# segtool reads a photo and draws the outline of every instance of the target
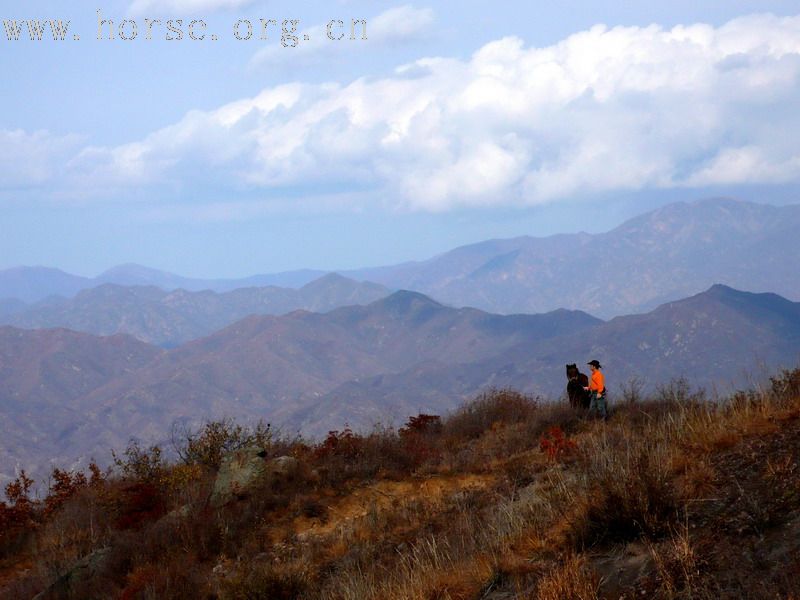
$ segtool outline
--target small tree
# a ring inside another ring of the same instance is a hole
[[[44,513],[47,517],[57,510],[71,497],[80,489],[87,487],[88,481],[85,475],[81,472],[74,473],[54,468],[51,474],[51,482],[49,488],[48,495],[45,501]]]
[[[630,405],[638,404],[642,399],[645,385],[644,380],[634,375],[621,385],[621,396],[625,404]]]
[[[131,440],[123,455],[119,457],[113,449],[112,454],[114,464],[121,470],[123,477],[144,482],[156,483],[160,481],[167,467],[166,462],[162,455],[162,450],[160,446],[154,445],[148,448],[142,448],[137,440]]]
[[[224,456],[229,453],[236,451],[246,446],[255,445],[266,449],[271,445],[273,438],[273,432],[270,423],[259,422],[254,428],[245,427],[227,419],[205,422],[199,430],[193,431],[183,425],[174,424],[172,431],[172,444],[179,458],[187,465],[200,465],[211,468],[218,468]]]
[[[19,537],[22,532],[33,525],[33,521],[35,504],[31,497],[31,491],[34,481],[22,470],[19,476],[5,487],[5,493],[8,503],[0,501],[0,557],[5,552],[10,544]]]

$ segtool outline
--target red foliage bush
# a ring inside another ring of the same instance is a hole
[[[355,459],[362,455],[364,450],[363,437],[355,435],[350,428],[346,428],[342,431],[330,431],[326,439],[315,448],[315,454],[317,458],[325,458],[331,456],[336,456],[348,459]]]
[[[551,426],[540,439],[540,450],[548,455],[549,459],[556,460],[563,458],[574,451],[577,447],[576,443],[572,440],[568,439],[560,426]]]
[[[28,477],[23,469],[15,480],[6,485],[5,493],[8,503],[0,501],[0,557],[7,552],[24,533],[34,528],[35,505],[30,494],[34,481]]]
[[[428,462],[439,460],[441,456],[441,441],[437,439],[443,430],[442,418],[436,415],[420,414],[411,417],[404,427],[398,431],[402,444],[402,451],[411,469],[415,469]]]
[[[81,472],[75,473],[64,471],[55,467],[51,474],[52,483],[50,485],[49,492],[44,504],[44,516],[48,517],[57,510],[71,497],[75,494],[78,489],[86,487],[88,483],[86,476]]]
[[[25,470],[21,470],[19,477],[5,486],[5,494],[9,504],[0,501],[0,538],[3,533],[20,526],[29,524],[33,516],[34,508],[34,504],[30,497],[30,492],[34,481],[26,476]]]

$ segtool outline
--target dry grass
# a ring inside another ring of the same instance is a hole
[[[567,557],[563,562],[542,577],[536,589],[536,597],[540,600],[562,600],[568,598],[576,600],[594,600],[598,598],[599,578],[592,570],[585,559],[573,554]]]

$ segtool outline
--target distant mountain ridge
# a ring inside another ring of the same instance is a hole
[[[109,283],[126,286],[154,286],[166,290],[174,290],[181,289],[189,291],[202,291],[209,290],[221,293],[242,288],[263,287],[272,286],[294,288],[299,288],[325,275],[327,271],[307,269],[270,274],[262,274],[242,278],[224,279],[207,279],[189,278],[131,263],[117,266],[107,270],[96,278],[97,283]]]
[[[59,296],[70,297],[93,285],[92,279],[66,273],[58,269],[43,267],[17,267],[0,271],[0,298],[6,300],[14,300],[27,303],[39,301],[51,296]]]
[[[771,291],[793,300],[800,300],[800,278],[795,267],[800,259],[800,248],[793,240],[800,226],[800,204],[778,206],[727,199],[709,199],[690,202],[676,202],[626,221],[609,232],[598,234],[572,233],[540,238],[526,236],[510,239],[490,240],[457,248],[424,261],[373,268],[339,271],[342,275],[396,289],[416,290],[453,306],[470,306],[501,314],[546,312],[560,308],[582,310],[605,318],[650,310],[661,304],[701,292],[717,282],[739,289]],[[96,278],[77,277],[53,269],[23,268],[0,271],[0,299],[14,298],[31,303],[53,295],[72,297],[79,291],[105,283],[121,285],[155,286],[168,291],[174,290],[227,292],[237,288],[273,285],[298,288],[323,275],[324,271],[305,270],[237,279],[191,279],[136,265],[123,265],[107,271]]]
[[[356,281],[334,274],[328,274],[298,289],[274,287],[240,288],[229,292],[219,293],[210,291],[194,292],[183,290],[167,291],[155,286],[123,286],[115,284],[106,284],[80,291],[74,298],[50,298],[28,307],[7,300],[8,309],[3,311],[4,304],[0,302],[0,323],[28,329],[53,328],[57,327],[101,335],[127,333],[143,341],[167,347],[171,347],[205,336],[249,315],[258,314],[282,314],[299,309],[324,312],[340,306],[368,303],[388,295],[390,291],[380,285]]]
[[[51,297],[71,298],[81,291],[105,284],[124,286],[150,286],[169,291],[182,289],[188,291],[213,291],[221,293],[243,288],[275,286],[280,287],[299,288],[327,274],[326,271],[308,269],[234,279],[201,279],[185,277],[135,264],[127,264],[111,268],[96,277],[84,277],[70,274],[55,268],[41,267],[16,267],[0,271],[0,300],[13,299],[27,303],[36,303]]]
[[[740,289],[770,291],[800,301],[800,281],[796,266],[800,260],[800,247],[793,241],[800,226],[800,205],[777,206],[724,199],[712,199],[693,202],[677,202],[629,220],[607,233],[593,235],[582,233],[557,235],[545,238],[523,237],[505,240],[493,240],[465,246],[421,262],[343,272],[350,277],[367,279],[395,288],[415,289],[452,305],[471,306],[502,314],[543,312],[561,307],[586,311],[604,318],[650,310],[665,302],[697,293],[718,282]]]
[[[651,388],[680,376],[695,384],[723,391],[748,385],[778,368],[796,366],[800,357],[800,304],[773,294],[753,294],[716,284],[701,294],[665,304],[648,313],[617,317],[606,323],[579,311],[560,310],[538,315],[497,315],[470,308],[453,309],[416,292],[400,291],[366,305],[342,307],[323,314],[300,310],[281,316],[250,316],[208,336],[166,352],[123,335],[105,338],[59,330],[28,331],[0,327],[0,441],[0,452],[8,465],[36,465],[52,456],[104,458],[111,447],[118,448],[132,435],[148,440],[164,440],[173,422],[226,416],[248,421],[259,418],[315,436],[343,426],[368,427],[378,421],[398,424],[416,412],[443,413],[488,387],[512,387],[534,394],[558,397],[565,387],[564,364],[597,358],[603,363],[613,399],[618,396],[621,384],[636,375]],[[47,454],[39,449],[47,435]]]

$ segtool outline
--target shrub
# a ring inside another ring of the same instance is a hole
[[[356,435],[349,427],[340,432],[336,430],[330,431],[324,441],[316,447],[315,452],[317,458],[325,458],[331,456],[335,456],[351,460],[358,458],[363,454],[363,438]]]
[[[576,450],[577,446],[575,442],[567,438],[560,426],[555,425],[549,428],[545,434],[540,439],[540,450],[548,455],[551,460],[557,460],[562,459]]]
[[[447,437],[466,440],[474,439],[479,437],[497,423],[507,424],[523,422],[529,418],[538,408],[538,401],[512,390],[503,389],[491,391],[466,404],[450,416],[444,423],[444,433]]]
[[[34,481],[22,470],[17,478],[5,486],[5,493],[8,503],[0,501],[0,557],[15,550],[21,538],[23,538],[25,533],[31,530],[35,524],[34,520],[35,514],[35,504],[30,495]]]
[[[629,405],[635,405],[641,402],[645,385],[645,381],[639,377],[633,376],[621,385],[621,397],[624,404]]]
[[[114,464],[120,469],[124,478],[142,482],[161,483],[167,464],[162,455],[162,450],[160,446],[154,445],[148,448],[142,448],[137,440],[131,440],[122,457],[118,456],[112,449],[112,456]]]
[[[235,423],[229,419],[206,422],[198,431],[192,431],[185,427],[173,425],[172,438],[172,444],[179,458],[187,465],[200,465],[214,469],[218,468],[222,460],[223,456],[247,446],[256,445],[263,448],[269,447],[273,440],[273,431],[270,424],[260,422],[252,429]]]
[[[428,436],[408,431],[402,438],[394,429],[377,426],[369,435],[358,435],[348,428],[342,431],[331,431],[323,442],[314,447],[312,459],[317,462],[322,485],[336,486],[349,479],[368,479],[380,474],[384,476],[399,476],[408,473],[424,461],[429,454],[428,447]]]
[[[793,370],[784,370],[777,376],[770,378],[771,388],[772,394],[780,401],[792,400],[800,398],[800,367]]]
[[[166,511],[166,502],[161,490],[155,484],[145,481],[126,485],[116,497],[115,507],[117,515],[115,526],[119,529],[135,529],[162,516]]]
[[[441,417],[434,415],[420,414],[411,418],[398,432],[402,443],[402,452],[404,453],[408,470],[417,469],[425,463],[438,461],[441,456],[441,444],[439,438],[443,428]]]
[[[440,416],[424,414],[421,413],[417,416],[412,416],[406,424],[399,431],[400,437],[407,437],[416,435],[435,434],[441,433],[442,429],[442,421]]]
[[[656,539],[667,533],[676,520],[678,502],[669,475],[669,462],[662,448],[643,441],[624,448],[601,443],[591,450],[588,462],[589,494],[585,520],[579,526],[577,538],[578,546],[591,546],[600,542],[628,541],[644,537]]]
[[[51,481],[47,498],[45,499],[44,516],[48,517],[57,510],[80,489],[87,487],[88,481],[85,475],[81,472],[73,473],[54,468],[51,474]],[[94,469],[91,473],[99,472],[99,467],[92,462]]]
[[[171,552],[158,558],[158,562],[153,564],[146,564],[136,567],[126,578],[126,586],[118,597],[122,600],[130,600],[142,598],[168,598],[172,600],[192,600],[203,598],[202,591],[205,585],[205,580],[199,571],[192,555],[184,552]]]
[[[705,399],[705,391],[701,389],[697,390],[693,390],[687,379],[682,377],[673,380],[665,384],[657,386],[655,396],[656,402],[674,405],[691,406],[696,406],[702,404]]]

